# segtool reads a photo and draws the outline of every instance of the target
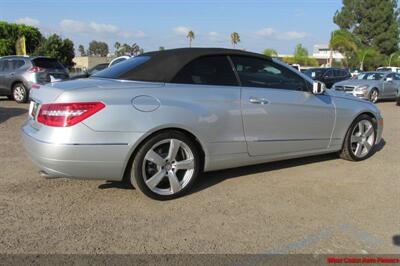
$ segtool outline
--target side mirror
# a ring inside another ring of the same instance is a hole
[[[324,93],[326,88],[324,83],[316,81],[316,82],[313,83],[313,94],[319,95],[317,94],[322,94]]]

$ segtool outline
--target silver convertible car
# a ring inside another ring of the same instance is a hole
[[[381,99],[395,99],[397,95],[400,90],[400,74],[393,72],[364,72],[359,74],[356,78],[343,81],[334,84],[332,88],[338,91],[343,91],[352,94],[357,97],[368,100],[374,103]]]
[[[374,152],[374,147],[381,139],[383,120],[378,108],[373,104],[342,92],[324,89],[323,84],[315,82],[306,76],[277,60],[258,54],[235,50],[212,48],[188,48],[145,53],[99,72],[90,78],[74,80],[37,87],[31,91],[31,102],[29,118],[22,128],[25,148],[32,159],[46,176],[113,180],[120,181],[127,179],[139,190],[151,198],[162,200],[171,199],[187,193],[201,172],[216,170],[319,154],[338,152],[342,158],[354,161],[366,159]]]

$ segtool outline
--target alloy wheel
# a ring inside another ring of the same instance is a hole
[[[182,190],[191,180],[194,174],[194,156],[192,151],[187,144],[180,140],[172,138],[160,141],[153,145],[151,149],[147,151],[142,164],[142,173],[145,183],[150,190],[155,193],[161,195],[172,195]]]
[[[25,90],[21,85],[17,85],[14,89],[13,91],[13,95],[14,99],[18,102],[22,102],[24,100],[26,91]]]
[[[362,158],[368,155],[373,147],[375,139],[375,132],[374,128],[372,124],[369,120],[360,120],[354,127],[351,136],[351,150],[354,156],[358,158]]]
[[[375,88],[371,93],[370,97],[370,101],[374,103],[375,103],[377,102],[379,93],[378,92]]]

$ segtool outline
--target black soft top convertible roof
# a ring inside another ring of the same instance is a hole
[[[271,60],[271,58],[260,54],[240,50],[219,48],[181,48],[177,49],[173,49],[161,51],[157,51],[145,53],[140,56],[150,56],[151,59],[127,72],[122,73],[116,78],[120,79],[144,81],[163,82],[171,82],[178,72],[188,63],[195,59],[203,56],[226,55],[235,55],[257,57],[263,59]]]

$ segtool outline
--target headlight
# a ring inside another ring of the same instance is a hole
[[[364,92],[368,90],[369,86],[367,85],[364,85],[360,86],[356,88],[355,87],[355,91],[363,91]]]

